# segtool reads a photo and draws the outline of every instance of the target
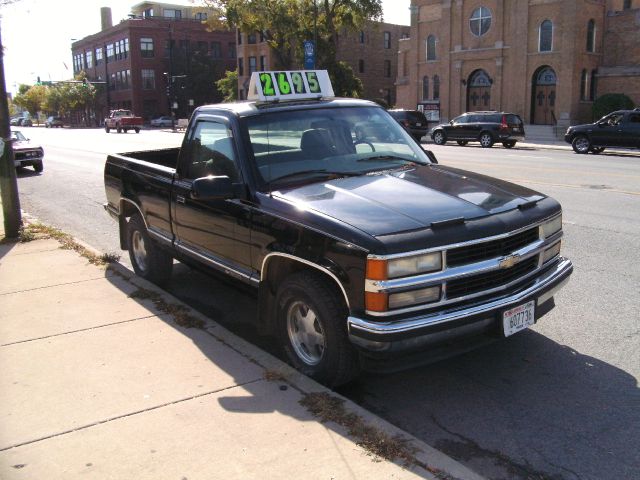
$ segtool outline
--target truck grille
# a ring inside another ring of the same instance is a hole
[[[32,150],[28,151],[15,151],[14,154],[14,159],[17,160],[22,160],[39,158],[41,156],[39,151],[35,150]]]
[[[451,249],[447,251],[447,266],[451,267],[463,265],[506,255],[539,239],[538,227],[534,227],[523,231],[514,235],[499,239]]]
[[[533,271],[537,268],[538,260],[538,255],[526,260],[525,260],[510,268],[506,269],[496,270],[489,272],[461,278],[447,282],[446,292],[448,300],[461,297],[503,286]]]

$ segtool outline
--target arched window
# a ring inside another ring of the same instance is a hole
[[[553,35],[553,23],[549,20],[545,20],[540,24],[539,31],[539,52],[547,52],[552,51]]]
[[[422,86],[422,96],[423,100],[428,100],[429,98],[429,79],[428,75],[423,77]]]
[[[580,95],[580,100],[586,100],[587,98],[588,92],[587,87],[588,89],[588,73],[586,69],[583,69],[581,73]]]
[[[430,35],[427,37],[426,44],[426,60],[428,61],[432,60],[436,60],[436,39],[434,35]]]
[[[595,69],[591,71],[591,77],[589,93],[589,99],[590,101],[594,101],[596,96],[596,91],[597,85],[596,81],[597,69]]]
[[[586,48],[587,52],[595,52],[596,28],[595,21],[592,19],[588,21],[587,29]]]
[[[439,91],[440,87],[440,82],[439,77],[440,76],[436,75],[433,78],[433,99],[437,101],[440,97]]]

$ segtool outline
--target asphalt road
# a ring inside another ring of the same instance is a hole
[[[533,327],[506,340],[454,359],[388,376],[366,375],[340,392],[491,479],[640,479],[640,253],[640,153],[577,155],[570,151],[447,146],[433,148],[441,163],[521,183],[555,197],[563,204],[563,253],[574,261],[575,271],[570,282],[556,298],[557,307]],[[22,130],[45,146],[45,173],[35,176],[28,168],[19,172],[19,186],[22,208],[30,214],[77,237],[103,251],[119,253],[117,226],[103,210],[104,194],[102,173],[106,151],[121,152],[179,145],[183,135],[155,131],[108,135],[101,130],[49,130],[37,128]],[[257,309],[252,293],[177,266],[169,291],[267,350],[277,353],[276,345],[256,335],[251,323]],[[121,262],[129,264],[125,251]]]

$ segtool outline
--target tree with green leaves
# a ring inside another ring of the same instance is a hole
[[[26,110],[35,118],[37,118],[39,112],[43,109],[43,105],[46,97],[47,91],[46,87],[41,85],[34,85],[25,89],[23,85],[19,86],[19,91],[14,100],[15,104]]]
[[[236,27],[244,33],[262,32],[266,41],[271,48],[277,63],[273,68],[292,69],[302,64],[304,54],[302,48],[304,40],[317,38],[316,63],[318,68],[327,69],[334,80],[342,83],[334,84],[334,90],[342,92],[350,92],[350,96],[360,96],[363,87],[358,88],[359,79],[336,58],[339,31],[358,31],[369,21],[376,21],[382,18],[382,0],[203,0],[209,9],[208,23],[211,29],[218,29],[224,26],[231,28]]]
[[[222,93],[224,102],[232,102],[238,100],[238,70],[232,71],[226,71],[225,76],[216,82],[216,85],[219,91]]]

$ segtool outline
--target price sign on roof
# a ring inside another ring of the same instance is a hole
[[[305,70],[303,71],[285,71],[253,72],[251,78],[249,88],[248,100],[267,102],[326,97],[334,97],[334,93],[327,70]]]

